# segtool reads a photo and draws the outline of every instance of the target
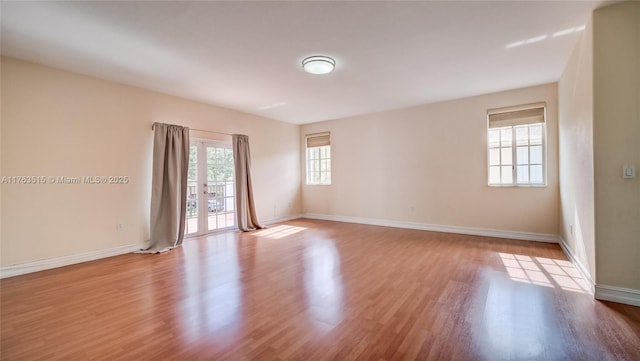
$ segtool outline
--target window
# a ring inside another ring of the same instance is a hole
[[[489,186],[546,186],[545,104],[532,104],[530,105],[490,110],[488,114],[488,182]]]
[[[331,185],[331,156],[330,133],[322,133],[307,135],[306,138],[306,157],[307,161],[306,182],[307,185]]]

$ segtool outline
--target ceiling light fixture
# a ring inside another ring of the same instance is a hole
[[[305,72],[312,74],[326,74],[334,70],[335,66],[335,62],[332,58],[325,56],[312,56],[306,58],[302,61],[302,65]]]

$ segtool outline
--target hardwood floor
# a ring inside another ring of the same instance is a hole
[[[594,300],[558,245],[300,219],[252,233],[231,232],[184,242],[183,247],[161,255],[132,254],[1,280],[1,360],[440,360],[640,360],[640,308]]]

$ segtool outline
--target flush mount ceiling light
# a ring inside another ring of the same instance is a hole
[[[302,61],[302,65],[305,72],[312,74],[326,74],[334,70],[335,65],[335,61],[331,58],[326,56],[312,56],[306,58]]]

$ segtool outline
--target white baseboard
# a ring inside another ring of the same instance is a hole
[[[0,278],[5,278],[36,272],[61,267],[114,256],[130,253],[140,249],[142,245],[126,245],[113,248],[88,252],[66,256],[59,257],[34,261],[20,264],[12,265],[0,268]]]
[[[305,218],[362,224],[400,228],[462,234],[501,238],[552,243],[559,243],[559,236],[551,234],[532,233],[479,228],[443,225],[438,225],[421,223],[365,218],[341,216],[307,213],[302,215]]]
[[[561,237],[559,237],[559,243],[563,251],[571,261],[575,265],[576,265],[582,276],[584,280],[586,280],[589,287],[589,290],[592,295],[595,293],[595,282],[590,274],[587,269],[571,250],[565,240]]]
[[[630,305],[640,307],[640,290],[631,289],[612,286],[596,284],[595,289],[595,298],[599,300],[608,301]]]

